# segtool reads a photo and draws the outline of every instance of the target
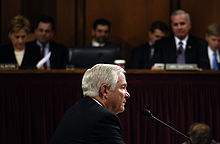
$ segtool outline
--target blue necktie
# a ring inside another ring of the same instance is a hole
[[[218,70],[219,69],[218,66],[216,54],[216,52],[213,53],[214,56],[212,61],[213,65],[213,70]]]
[[[183,44],[181,40],[179,43],[179,45],[177,53],[177,63],[180,64],[185,64],[185,53],[183,48]]]

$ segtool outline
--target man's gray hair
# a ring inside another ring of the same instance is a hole
[[[172,17],[180,14],[184,14],[185,15],[187,20],[190,22],[191,20],[190,21],[190,17],[189,13],[188,13],[183,10],[180,9],[175,11],[171,14],[170,18],[172,22]]]
[[[91,96],[89,97],[97,96],[99,95],[99,91],[102,84],[106,84],[110,89],[110,90],[114,90],[116,85],[118,81],[118,73],[123,72],[121,73],[125,73],[125,70],[122,68],[116,65],[110,64],[96,64],[96,65],[89,69],[85,72],[82,81],[82,85],[83,95],[86,96]]]

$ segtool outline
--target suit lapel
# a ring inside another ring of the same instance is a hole
[[[177,54],[177,50],[176,43],[174,38],[173,36],[170,43],[171,45],[170,44],[171,49],[170,54],[169,53],[171,60],[171,61],[176,62]]]
[[[12,43],[11,43],[9,47],[9,51],[12,51],[8,53],[12,53],[12,55],[9,55],[12,57],[10,58],[12,61],[12,63],[18,64],[16,58],[14,51],[14,49]]]
[[[55,60],[54,55],[55,57],[54,52],[53,48],[54,48],[52,41],[51,43],[50,41],[49,46],[49,51],[51,52],[50,61],[50,67],[53,68],[54,68],[55,62]]]
[[[187,42],[185,53],[185,59],[186,63],[191,61],[189,60],[192,59],[193,51],[193,42],[191,37],[189,35]]]
[[[144,65],[145,69],[147,67],[149,67],[148,64],[150,60],[150,55],[151,51],[149,43],[147,43],[144,47],[142,55],[143,55],[144,59]]]

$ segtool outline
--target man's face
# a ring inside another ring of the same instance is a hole
[[[118,76],[118,81],[114,90],[113,91],[109,90],[108,96],[107,105],[106,103],[107,109],[108,109],[115,114],[117,114],[124,111],[125,109],[125,107],[126,99],[130,98],[129,92],[128,94],[126,87],[127,89],[127,84],[124,73],[119,73]]]
[[[94,40],[100,43],[105,43],[107,40],[109,36],[109,32],[110,32],[108,25],[97,25],[96,29],[94,30],[93,28],[92,33],[92,35]]]
[[[51,40],[54,34],[53,30],[52,29],[52,25],[49,23],[40,22],[38,26],[35,30],[35,33],[36,37],[42,44],[46,44],[49,40]]]
[[[25,48],[25,44],[27,36],[27,34],[24,29],[22,29],[9,35],[9,37],[12,43],[15,50],[23,50]]]
[[[172,30],[175,36],[182,40],[183,39],[188,35],[189,31],[191,28],[191,22],[187,20],[186,15],[184,14],[178,14],[174,16],[171,19],[171,24]]]
[[[215,50],[220,50],[220,36],[218,36],[210,35],[206,34],[206,40],[211,48],[212,50],[217,51]]]
[[[164,38],[166,34],[159,29],[155,29],[153,33],[150,31],[149,34],[149,38],[153,45],[157,40],[158,40],[162,38],[163,36]]]

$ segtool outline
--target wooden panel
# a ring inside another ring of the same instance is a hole
[[[181,8],[184,9],[189,12],[191,16],[192,24],[191,34],[197,36],[201,38],[204,38],[208,25],[214,23],[219,23],[220,25],[219,12],[220,14],[219,4],[220,6],[220,1],[218,0],[202,0],[198,1],[194,0],[182,0],[181,3]]]
[[[21,0],[15,0],[17,1],[11,0],[1,0],[1,42],[9,42],[8,35],[8,24],[11,18],[21,13]]]
[[[163,0],[165,1],[157,0],[135,0],[137,1],[131,0],[108,0],[110,1],[102,0],[87,0],[86,3],[86,43],[88,44],[91,39],[91,33],[92,25],[95,19],[100,18],[105,18],[109,20],[112,24],[111,35],[110,40],[123,43],[122,55],[125,59],[129,57],[131,48],[135,47],[147,41],[147,33],[152,22],[156,20],[162,20],[168,24],[169,20],[169,0]]]
[[[28,0],[22,0],[22,6],[21,4],[22,14],[24,15],[30,20],[32,28],[32,32],[34,31],[35,27],[36,20],[39,16],[43,14],[48,15],[54,18],[55,20],[56,18],[56,2],[55,4],[54,0],[30,0],[32,1]]]
[[[76,10],[74,11],[76,11],[75,18],[75,45],[85,45],[85,1],[87,0],[82,0],[78,1],[76,0],[76,5],[75,3],[76,7],[75,5]]]
[[[74,45],[75,45],[75,22],[75,0],[57,0],[57,7],[56,11],[57,15],[56,18],[56,31],[55,40],[58,42],[63,44],[67,46]]]

